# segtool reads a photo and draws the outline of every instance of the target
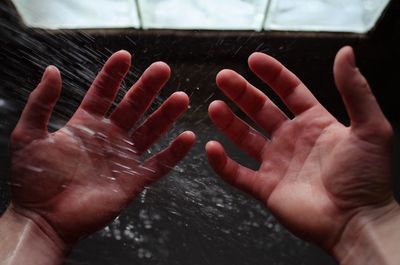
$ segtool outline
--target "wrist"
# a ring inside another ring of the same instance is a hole
[[[0,218],[0,237],[2,241],[0,244],[0,264],[8,264],[12,265],[17,264],[62,264],[70,249],[70,246],[66,245],[58,236],[52,227],[42,218],[38,214],[31,213],[17,207],[10,205],[4,214]]]
[[[400,264],[400,253],[397,246],[400,241],[400,233],[398,229],[400,226],[400,205],[393,199],[391,202],[381,207],[364,209],[356,213],[350,220],[345,227],[337,243],[332,250],[332,254],[341,265],[345,265],[350,264],[354,265],[361,264],[365,265],[380,264],[384,265],[389,264]]]

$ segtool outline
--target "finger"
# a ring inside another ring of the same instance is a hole
[[[278,129],[284,122],[288,120],[287,116],[262,92],[250,84],[241,76],[235,72],[230,70],[222,70],[217,76],[216,81],[219,88],[232,100],[264,130],[272,135],[274,131]]]
[[[183,92],[175,92],[162,104],[160,108],[153,113],[145,122],[145,123],[138,128],[132,135],[132,142],[135,143],[135,147],[139,155],[145,151],[167,131],[179,117],[187,110],[189,103],[189,99],[187,95]]]
[[[131,55],[126,51],[121,50],[121,51],[114,53],[107,61],[104,65],[102,69],[98,74],[88,91],[81,104],[80,109],[88,112],[92,114],[99,115],[101,116],[105,114],[113,102],[122,82],[130,67],[131,63]]]
[[[271,87],[278,95],[287,106],[291,112],[297,115],[315,106],[321,106],[317,100],[301,81],[299,78],[286,68],[278,61],[272,57],[262,53],[253,53],[249,58],[248,64],[251,69],[257,76]]]
[[[268,141],[265,137],[251,127],[235,115],[223,101],[215,101],[210,104],[209,109],[209,113],[210,117],[219,130],[220,130],[240,148],[248,154],[255,159],[260,162],[262,159],[262,152]]]
[[[369,86],[367,81],[356,66],[354,53],[351,47],[344,47],[337,54],[334,65],[334,74],[336,85],[343,99],[350,118],[351,119],[352,127],[371,123],[372,124],[378,124],[376,123],[386,120]]]
[[[256,172],[252,170],[241,165],[228,157],[224,149],[221,144],[215,141],[209,141],[206,146],[206,151],[209,163],[216,173],[226,181],[230,184],[248,193],[258,197],[258,195],[255,191],[255,185],[257,185],[257,176]]]
[[[167,64],[160,62],[156,62],[151,65],[143,74],[133,87],[129,90],[110,117],[114,124],[125,130],[130,130],[148,108],[160,90],[170,78],[170,69]]]
[[[148,185],[161,177],[165,175],[174,167],[184,158],[191,148],[195,141],[195,133],[187,131],[177,137],[168,147],[146,161],[142,167],[143,176],[147,176],[142,179],[142,186]]]
[[[27,103],[22,113],[19,121],[13,133],[13,138],[18,141],[24,139],[28,141],[30,139],[39,138],[47,135],[47,128],[50,117],[54,107],[60,95],[62,83],[59,70],[54,66],[50,66],[46,68],[41,81],[30,95]]]

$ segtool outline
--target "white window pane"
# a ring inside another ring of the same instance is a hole
[[[139,4],[144,28],[159,28],[182,29],[235,29],[261,30],[268,0],[139,0]]]
[[[346,1],[328,0],[305,0],[301,1],[287,0],[271,0],[271,5],[268,12],[265,27],[266,30],[293,30],[316,31],[332,31],[349,32],[364,33],[370,30],[375,24],[390,0],[350,0]]]
[[[371,29],[375,26],[376,23],[382,15],[383,12],[388,5],[390,1],[391,0],[363,0],[363,7],[364,11],[363,15],[363,19],[366,30],[367,31]]]
[[[102,28],[139,27],[139,21],[135,1],[131,0],[44,0],[12,0],[26,25],[32,27],[52,29],[83,28]]]

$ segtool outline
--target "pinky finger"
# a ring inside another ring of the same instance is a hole
[[[209,163],[216,173],[220,176],[227,182],[232,185],[254,196],[258,197],[255,191],[256,177],[257,176],[256,171],[250,169],[241,165],[235,161],[230,158],[226,153],[222,145],[218,142],[214,141],[209,141],[206,146],[206,151]]]
[[[194,143],[196,138],[194,133],[190,131],[186,131],[179,135],[168,147],[147,160],[144,163],[142,167],[143,175],[148,177],[144,179],[143,186],[147,185],[157,180],[168,173],[171,169],[183,159],[189,151]]]

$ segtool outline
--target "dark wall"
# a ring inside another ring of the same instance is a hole
[[[276,96],[249,71],[246,65],[247,57],[254,51],[266,52],[276,57],[299,76],[318,98],[337,118],[346,123],[347,117],[339,95],[334,86],[332,71],[332,64],[337,50],[344,45],[350,45],[354,47],[360,68],[369,81],[386,115],[397,130],[399,114],[397,99],[394,95],[398,85],[400,34],[399,1],[393,1],[391,7],[375,31],[368,35],[341,34],[266,32],[155,31],[122,30],[48,31],[27,29],[22,26],[15,11],[6,4],[0,4],[0,101],[1,159],[0,212],[6,207],[9,198],[7,186],[9,161],[8,144],[9,135],[17,120],[29,93],[38,81],[46,65],[53,64],[60,68],[63,76],[63,94],[53,116],[50,129],[55,130],[64,124],[73,113],[100,67],[111,53],[123,48],[134,54],[133,66],[123,86],[120,97],[140,75],[148,65],[157,60],[162,60],[170,64],[173,74],[171,80],[158,98],[154,108],[173,91],[182,90],[191,96],[191,108],[166,139],[185,129],[192,129],[199,134],[198,142],[188,158],[167,178],[142,194],[124,214],[102,231],[83,241],[71,256],[68,264],[280,264],[333,264],[330,258],[317,249],[297,239],[281,227],[271,215],[254,200],[221,182],[208,167],[203,152],[203,146],[207,140],[216,138],[228,144],[213,128],[207,117],[207,105],[214,99],[224,98],[216,88],[214,80],[217,72],[225,68],[231,68],[242,74],[275,100]],[[252,167],[258,166],[230,145],[228,149],[235,158]],[[395,157],[400,159],[398,135],[395,141]],[[394,176],[398,173],[398,163],[394,163]]]

